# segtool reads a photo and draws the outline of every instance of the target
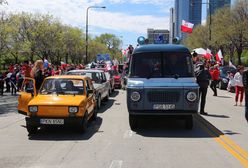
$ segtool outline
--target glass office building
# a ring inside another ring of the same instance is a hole
[[[220,8],[224,7],[225,6],[229,6],[230,8],[231,4],[231,0],[208,0],[208,8],[207,12],[209,16],[209,14],[213,15],[216,11],[217,10]]]
[[[202,0],[175,0],[175,5],[174,9],[175,15],[175,35],[180,38],[183,39],[185,38],[187,34],[181,32],[181,26],[182,20],[184,20],[192,23],[196,25],[199,24],[201,24],[202,12]]]

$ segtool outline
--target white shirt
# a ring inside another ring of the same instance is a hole
[[[242,76],[240,73],[241,72],[237,72],[234,77],[235,82],[235,86],[238,86],[243,87],[243,83]]]

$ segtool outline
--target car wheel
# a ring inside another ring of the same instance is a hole
[[[131,130],[134,130],[138,128],[138,121],[137,116],[129,114],[129,123]]]
[[[34,125],[27,124],[26,127],[29,134],[36,134],[38,130],[38,127],[36,126],[32,126]]]
[[[101,105],[101,95],[99,95],[97,101],[97,109],[100,109]]]
[[[109,91],[107,95],[104,99],[105,102],[109,100]]]
[[[191,130],[193,127],[193,116],[191,115],[189,116],[187,116],[185,120],[185,128]]]
[[[96,120],[97,116],[97,111],[95,107],[93,110],[92,120]]]
[[[80,132],[85,132],[87,130],[88,124],[88,112],[86,111],[80,125]]]

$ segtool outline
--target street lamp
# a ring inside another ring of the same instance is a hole
[[[90,8],[101,8],[105,9],[107,7],[103,6],[89,6],[86,11],[86,44],[85,59],[85,64],[89,63],[88,62],[88,58],[87,60],[88,56],[88,12]]]

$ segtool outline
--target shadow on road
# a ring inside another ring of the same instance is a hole
[[[180,138],[204,138],[219,137],[220,135],[224,135],[223,133],[210,123],[199,115],[195,115],[194,118],[194,126],[192,130],[187,130],[185,127],[185,122],[182,118],[172,117],[163,117],[141,118],[141,120],[139,120],[139,127],[136,131],[136,133],[142,136],[149,137]]]
[[[115,90],[110,96],[110,97],[114,97],[118,96],[119,92],[119,90]]]
[[[0,117],[9,113],[17,113],[17,103],[10,103],[12,104],[8,104],[0,105]]]
[[[207,114],[209,115],[205,115],[211,117],[224,118],[231,118],[229,116],[223,115],[211,114]]]
[[[79,132],[79,130],[77,126],[63,127],[65,126],[51,127],[42,127],[36,134],[29,136],[29,140],[36,140],[55,141],[76,140],[89,140],[93,135],[97,133],[102,133],[100,132],[99,131],[99,127],[100,129],[102,122],[102,118],[100,117],[96,117],[98,118],[94,121],[90,121],[88,127],[88,128],[85,133],[83,133]]]
[[[223,98],[233,98],[230,96],[218,96],[216,97]]]
[[[106,102],[102,102],[100,109],[99,108],[98,113],[103,113],[113,106],[113,105],[115,101],[114,99],[110,99]]]

